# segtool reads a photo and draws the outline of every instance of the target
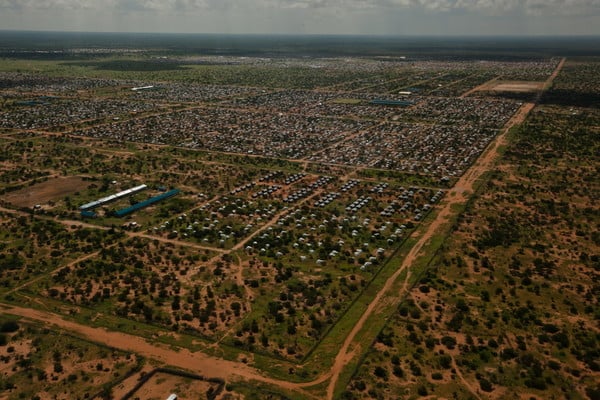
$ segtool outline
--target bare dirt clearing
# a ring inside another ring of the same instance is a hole
[[[177,395],[178,399],[195,399],[200,397],[210,391],[215,391],[218,384],[207,382],[207,381],[181,377],[165,373],[160,372],[155,374],[139,389],[134,393],[133,397],[148,400],[162,400],[167,398],[172,393]]]
[[[53,313],[8,305],[0,304],[4,312],[35,321],[42,321],[77,334],[93,342],[104,344],[123,351],[131,351],[135,353],[158,361],[166,365],[170,365],[203,374],[205,376],[224,379],[241,378],[247,380],[254,380],[275,385],[282,388],[301,391],[300,387],[311,384],[297,384],[269,378],[263,376],[256,370],[241,363],[221,359],[205,355],[200,352],[193,352],[183,349],[173,349],[163,345],[153,344],[142,338],[123,333],[111,331],[101,328],[90,327],[69,321]]]
[[[494,78],[489,81],[471,89],[464,93],[461,97],[467,97],[478,92],[503,92],[526,93],[538,92],[545,88],[546,82],[530,81],[502,81],[497,78]]]
[[[544,89],[545,82],[538,82],[516,81],[512,82],[508,81],[496,81],[484,90],[506,92],[533,92]]]
[[[52,179],[46,181],[17,191],[6,195],[5,200],[17,207],[32,207],[38,204],[44,204],[75,192],[85,187],[85,181],[80,177],[72,176],[70,177],[60,177]]]
[[[26,398],[35,398],[34,395],[41,400],[79,398],[91,398],[103,386],[113,379],[130,371],[139,360],[136,356],[94,344],[66,335],[61,335],[48,331],[33,324],[25,324],[19,331],[9,335],[7,346],[0,346],[0,358],[2,362],[0,369],[0,381],[3,385],[2,399]]]

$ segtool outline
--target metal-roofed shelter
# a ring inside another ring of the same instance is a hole
[[[83,205],[78,208],[83,211],[91,210],[98,207],[110,202],[139,192],[146,189],[147,185],[143,184],[123,191],[91,202]]]
[[[122,217],[132,213],[136,211],[174,196],[178,194],[181,191],[178,189],[174,189],[167,192],[138,203],[129,207],[116,211],[115,214],[118,217]]]

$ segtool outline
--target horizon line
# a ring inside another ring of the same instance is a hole
[[[600,39],[600,34],[491,34],[487,35],[473,34],[385,34],[376,34],[360,33],[356,34],[346,33],[281,33],[277,32],[263,33],[246,33],[216,32],[162,32],[140,31],[91,31],[69,30],[60,30],[44,29],[40,30],[24,29],[0,29],[0,33],[52,33],[75,34],[112,34],[135,35],[196,35],[217,36],[260,36],[313,37],[349,37],[412,38],[446,38],[450,39],[459,38],[471,39],[508,38],[596,38]]]

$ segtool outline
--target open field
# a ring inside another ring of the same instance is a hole
[[[545,82],[498,82],[489,89],[495,91],[522,92],[527,92],[538,91],[543,89]]]
[[[25,189],[18,190],[10,193],[5,196],[5,200],[12,205],[19,208],[34,208],[35,205],[49,203],[61,199],[82,189],[85,185],[82,178],[74,176],[68,177],[60,177],[36,184]]]
[[[598,215],[595,209],[598,119],[595,107],[565,109],[558,104],[556,91],[569,90],[574,102],[583,87],[577,81],[593,77],[591,63],[562,63],[556,56],[514,61],[383,60],[378,58],[276,58],[189,56],[161,62],[141,56],[112,55],[73,61],[9,59],[0,62],[0,194],[0,293],[3,311],[20,317],[19,324],[48,322],[18,343],[24,346],[45,331],[66,330],[77,340],[113,346],[114,364],[96,383],[117,398],[164,398],[175,391],[182,400],[201,392],[212,398],[394,398],[400,393],[411,399],[426,394],[447,398],[552,397],[558,389],[577,398],[592,398],[597,380],[597,289],[589,278],[597,272]],[[160,370],[132,393],[138,379],[158,366],[186,371],[179,377]],[[489,92],[526,92],[545,106]],[[63,391],[81,396],[87,388],[77,375]],[[20,370],[4,370],[7,382],[21,379]],[[81,205],[105,199],[82,211]]]

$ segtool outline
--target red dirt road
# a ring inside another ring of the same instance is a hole
[[[150,359],[156,360],[165,364],[197,372],[209,377],[227,380],[253,380],[274,385],[284,389],[300,392],[308,398],[312,396],[302,390],[302,385],[268,378],[262,375],[256,370],[240,362],[229,361],[206,355],[200,352],[192,352],[186,349],[175,350],[165,345],[148,342],[143,338],[119,332],[109,331],[103,328],[91,327],[67,320],[53,313],[15,306],[0,303],[0,308],[4,312],[35,321],[41,321],[71,332],[95,342],[101,343],[125,351],[130,351]]]

